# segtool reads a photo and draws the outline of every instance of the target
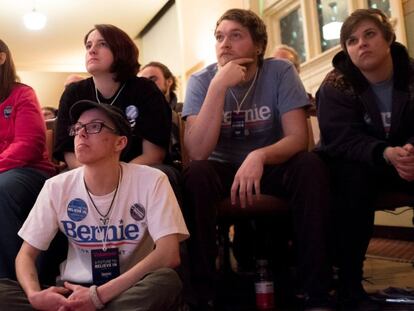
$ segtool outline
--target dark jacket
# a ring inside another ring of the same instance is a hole
[[[389,134],[385,133],[379,109],[375,101],[375,95],[372,90],[369,83],[359,70],[351,61],[349,57],[342,51],[337,54],[333,60],[334,69],[327,75],[317,93],[316,97],[318,109],[318,117],[321,135],[321,141],[318,150],[330,156],[366,163],[372,165],[386,165],[382,153],[387,146],[402,146],[407,143],[414,144],[414,62],[409,56],[405,47],[398,43],[392,43],[391,48],[394,69],[393,82],[391,127]]]

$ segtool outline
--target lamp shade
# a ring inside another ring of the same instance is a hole
[[[24,24],[28,29],[33,30],[39,30],[45,27],[47,19],[45,15],[34,10],[24,15],[23,20]]]

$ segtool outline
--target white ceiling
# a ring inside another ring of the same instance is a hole
[[[0,37],[10,48],[18,70],[51,71],[60,71],[79,72],[84,71],[84,53],[83,40],[84,36],[95,24],[106,23],[113,24],[127,32],[133,39],[138,34],[165,4],[168,0],[0,0]],[[23,15],[31,11],[35,5],[37,11],[46,14],[48,19],[44,30],[34,31],[27,30],[23,24]]]

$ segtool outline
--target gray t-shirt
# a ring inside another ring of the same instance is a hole
[[[293,66],[288,62],[284,60],[267,59],[259,70],[256,81],[245,100],[241,108],[245,115],[245,129],[243,137],[234,137],[231,125],[232,112],[237,110],[237,104],[231,92],[227,90],[224,107],[220,136],[216,147],[208,159],[239,164],[243,162],[246,156],[252,151],[275,143],[283,137],[281,122],[281,116],[285,113],[295,109],[309,105],[306,92]],[[198,114],[206,96],[209,85],[217,71],[217,64],[213,64],[191,76],[188,83],[185,101],[182,116],[185,117]],[[248,90],[252,81],[242,86],[238,86],[231,88],[239,104]]]
[[[376,96],[375,99],[379,109],[386,134],[388,136],[391,125],[392,98],[393,84],[393,78],[379,83],[371,84],[371,87]]]

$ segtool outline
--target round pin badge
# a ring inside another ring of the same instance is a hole
[[[68,217],[73,221],[80,221],[84,219],[87,216],[88,212],[88,208],[86,203],[82,199],[78,198],[71,200],[68,205],[67,210]]]
[[[125,110],[125,115],[126,113],[127,118],[131,125],[131,127],[134,127],[137,119],[139,115],[139,112],[137,107],[133,105],[128,105]]]
[[[134,203],[130,208],[130,213],[131,217],[137,221],[140,221],[144,219],[145,215],[145,208],[140,204],[138,203]]]
[[[10,118],[10,117],[12,113],[13,107],[11,106],[6,106],[4,109],[3,113],[5,118],[7,119]]]

